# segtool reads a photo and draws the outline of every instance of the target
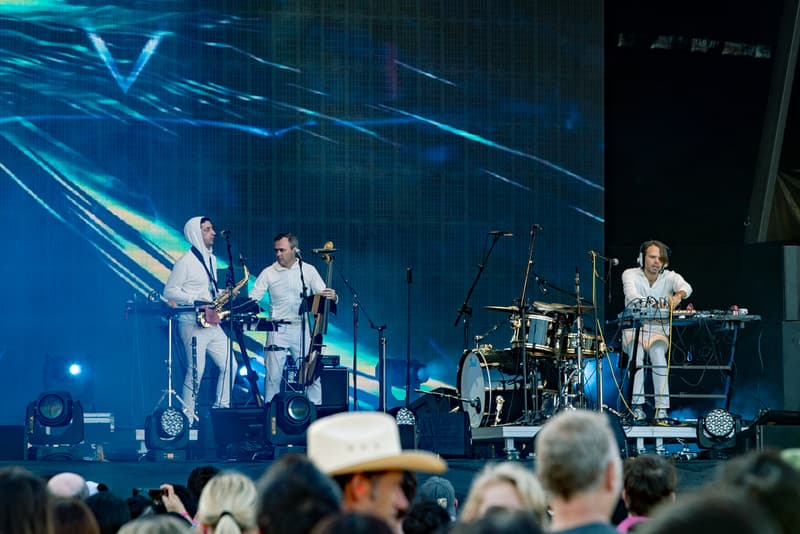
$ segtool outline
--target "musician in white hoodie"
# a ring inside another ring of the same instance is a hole
[[[208,354],[219,369],[219,374],[213,407],[230,407],[231,387],[236,375],[237,363],[229,354],[229,340],[219,324],[206,327],[200,326],[194,306],[197,301],[211,302],[225,294],[226,289],[219,287],[217,280],[217,262],[212,249],[216,233],[209,217],[196,216],[188,220],[184,227],[184,235],[192,248],[175,263],[166,283],[163,294],[171,306],[188,307],[187,311],[177,314],[178,332],[185,348],[188,363],[181,396],[184,406],[184,411],[193,423],[199,421],[196,410],[197,397]]]

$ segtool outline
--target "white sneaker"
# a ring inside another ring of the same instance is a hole
[[[657,421],[661,421],[669,419],[668,409],[666,408],[658,408],[655,410],[654,419]]]
[[[634,420],[634,421],[638,422],[645,421],[646,419],[646,415],[641,406],[638,405],[633,408],[632,412],[632,416]]]

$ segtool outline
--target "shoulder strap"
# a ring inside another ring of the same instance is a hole
[[[217,281],[213,276],[210,270],[208,265],[206,265],[202,255],[200,251],[196,247],[192,246],[191,249],[192,252],[197,258],[203,266],[208,276],[210,282],[213,287],[215,295],[218,291]]]

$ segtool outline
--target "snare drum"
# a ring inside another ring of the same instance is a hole
[[[555,357],[560,347],[559,324],[557,319],[546,315],[534,314],[528,314],[525,316],[526,324],[526,333],[527,341],[525,344],[526,351],[530,356],[537,357]],[[512,348],[521,348],[522,344],[522,333],[520,317],[515,315],[512,319],[513,333],[511,343]]]
[[[582,339],[582,358],[593,358],[597,355],[596,344],[596,337],[588,334],[583,334]],[[577,358],[578,337],[578,333],[570,333],[567,335],[566,348],[564,357],[569,358]]]
[[[488,347],[479,347],[463,355],[459,364],[457,379],[462,408],[468,416],[472,428],[512,423],[518,419],[523,413],[522,384],[522,376],[504,373],[506,351],[495,351]]]

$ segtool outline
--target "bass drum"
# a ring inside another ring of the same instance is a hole
[[[502,369],[507,366],[507,351],[495,351],[488,347],[480,347],[464,354],[459,363],[457,379],[462,408],[469,418],[470,426],[474,428],[507,424],[514,422],[520,418],[524,409],[522,393],[523,383],[522,376],[507,374]]]

